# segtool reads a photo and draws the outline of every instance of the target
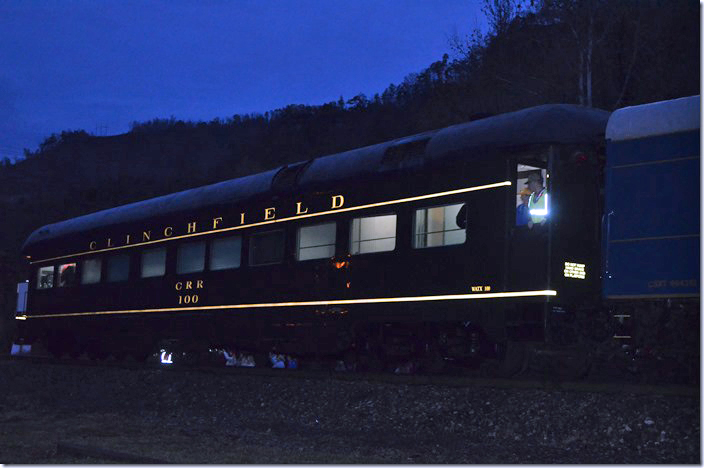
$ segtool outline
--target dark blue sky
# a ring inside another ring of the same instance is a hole
[[[451,53],[450,38],[455,34],[465,38],[473,28],[485,29],[480,0],[288,0],[174,1],[78,0],[48,1],[0,0],[0,158],[20,156],[24,147],[34,150],[47,135],[64,130],[82,129],[95,134],[116,134],[128,131],[130,122],[172,117],[188,120],[203,120],[275,109],[291,104],[319,104],[364,93],[369,96],[442,58],[443,53]]]

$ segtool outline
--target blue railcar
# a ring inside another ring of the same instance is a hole
[[[606,188],[603,247],[603,295],[605,299],[618,300],[677,298],[699,298],[700,289],[700,96],[690,97],[619,109],[610,117],[606,132],[607,146]]]

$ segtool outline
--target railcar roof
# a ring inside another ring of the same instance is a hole
[[[470,157],[469,153],[472,149],[495,147],[509,147],[533,144],[593,142],[602,139],[610,112],[568,104],[555,104],[538,106],[448,127],[353,150],[314,159],[299,175],[297,185],[303,190],[311,184],[323,183],[356,178],[390,169],[382,163],[388,149],[410,143],[427,141],[424,152],[425,160],[437,160],[461,156]],[[275,192],[272,183],[277,173],[287,166],[283,166],[269,171],[158,197],[97,212],[44,226],[34,231],[23,245],[23,251],[37,243],[95,229],[135,222],[160,216],[186,212],[229,203],[245,202],[253,197]]]
[[[606,140],[617,141],[622,141],[699,129],[701,120],[700,109],[700,95],[627,107],[614,111],[609,120],[606,131]]]

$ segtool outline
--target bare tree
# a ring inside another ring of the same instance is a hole
[[[484,0],[482,10],[486,17],[491,31],[496,35],[504,34],[507,31],[510,24],[520,10],[520,4],[515,0]]]
[[[627,5],[605,0],[543,0],[541,12],[550,22],[563,25],[569,32],[573,42],[577,67],[576,74],[577,78],[576,91],[578,104],[593,107],[594,61],[595,50],[605,45],[605,40],[614,23],[614,19],[620,16],[616,10]]]

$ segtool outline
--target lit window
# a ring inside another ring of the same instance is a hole
[[[81,280],[82,284],[94,284],[100,282],[101,278],[101,259],[97,258],[92,259],[87,259],[82,262],[82,269]]]
[[[258,265],[273,264],[282,262],[284,251],[284,230],[276,230],[252,235],[250,239],[250,250],[249,259],[251,265]]]
[[[124,281],[128,279],[129,275],[129,254],[121,254],[115,256],[109,257],[107,263],[107,281],[110,282]]]
[[[336,223],[326,223],[311,226],[299,227],[297,239],[297,260],[301,261],[322,258],[329,258],[333,257],[335,252],[336,230]]]
[[[205,264],[205,242],[201,241],[186,244],[179,246],[177,254],[177,274],[183,274],[203,271]]]
[[[350,245],[350,254],[362,254],[386,251],[390,251],[395,248],[396,236],[396,224],[397,214],[386,215],[353,219],[351,224]]]
[[[41,267],[37,270],[37,289],[47,289],[53,287],[54,277],[54,266],[47,266]]]
[[[163,247],[145,251],[142,254],[141,276],[142,278],[163,276],[165,274],[166,252],[166,248]]]
[[[71,286],[75,284],[76,280],[76,263],[69,263],[65,264],[59,265],[58,274],[58,286],[61,287]]]
[[[241,250],[242,240],[241,236],[233,236],[235,237],[230,237],[213,240],[211,244],[210,255],[210,270],[220,270],[233,268],[237,268],[240,266],[241,258]]]
[[[549,220],[548,188],[549,176],[545,168],[537,167],[541,163],[533,159],[533,162],[519,162],[517,166],[517,174],[516,187],[517,191],[516,200],[516,226],[526,226],[545,222]]]
[[[419,209],[415,211],[413,248],[420,248],[433,247],[459,244],[465,243],[466,238],[466,230],[458,226],[457,221],[457,216],[463,204],[456,204],[436,207]]]

